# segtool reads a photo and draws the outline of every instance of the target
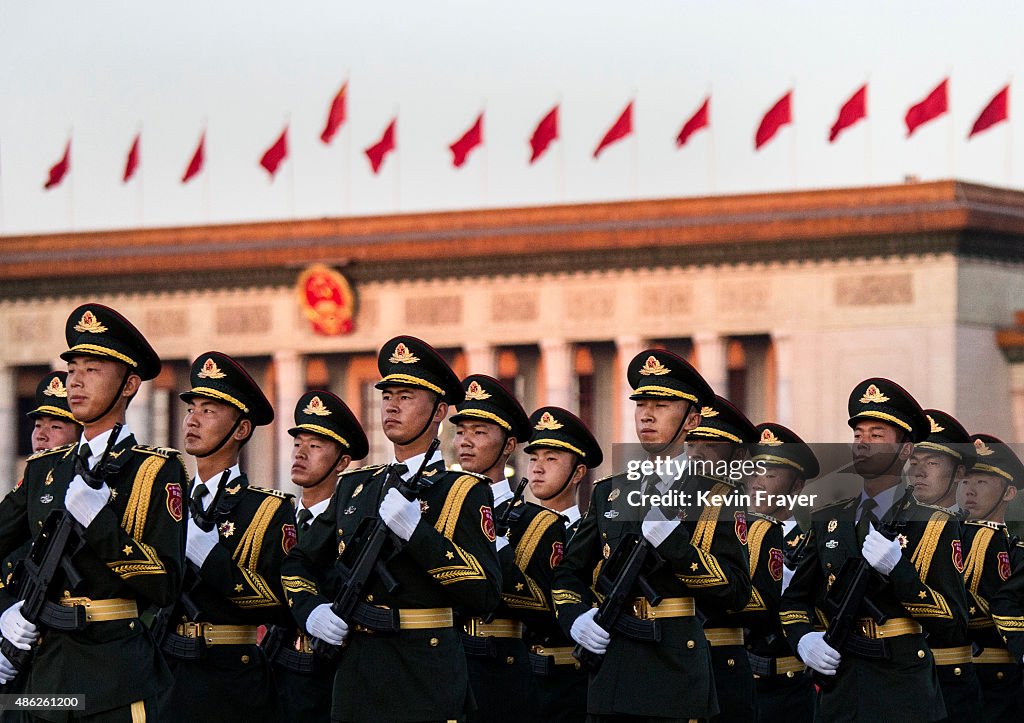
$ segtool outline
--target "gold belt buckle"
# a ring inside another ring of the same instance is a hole
[[[642,620],[648,620],[653,618],[651,607],[647,599],[643,597],[634,600],[633,605],[633,612],[634,616]]]
[[[295,641],[295,648],[298,652],[306,654],[312,654],[312,641],[310,636],[304,634],[300,634]]]
[[[81,606],[88,607],[92,600],[91,598],[82,596],[76,597],[67,596],[61,599],[61,605],[70,607],[77,606]]]
[[[463,627],[465,633],[470,636],[479,636],[480,625],[482,621],[480,618],[470,618],[465,623]]]
[[[195,622],[186,622],[181,625],[181,636],[188,638],[199,638],[203,637],[203,624]]]
[[[861,633],[864,637],[875,639],[877,638],[877,626],[874,620],[870,619],[859,620],[859,625]]]

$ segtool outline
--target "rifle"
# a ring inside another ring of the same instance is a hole
[[[623,537],[601,573],[598,584],[605,583],[607,590],[593,621],[609,632],[613,630],[635,596],[633,589],[638,587],[651,606],[661,603],[662,597],[647,580],[645,568],[657,569],[663,562],[647,539],[641,535],[630,534]],[[596,671],[603,662],[603,655],[595,653],[577,643],[572,654],[588,671]],[[658,636],[657,621],[654,621],[656,639]],[[652,568],[649,560],[655,562]]]
[[[18,600],[25,601],[20,613],[28,621],[39,626],[52,591],[60,589],[74,589],[84,580],[71,560],[84,546],[84,529],[68,511],[53,510],[45,520],[26,557],[19,562],[12,576],[11,587],[16,593]],[[104,484],[110,454],[124,424],[118,423],[111,430],[104,452],[94,470],[88,470],[76,455],[75,470],[91,488],[98,489]],[[4,638],[0,638],[0,649],[20,675],[29,665],[38,643],[25,651]],[[83,629],[87,621],[84,608],[76,606],[61,610],[75,629]],[[11,680],[0,692],[6,693],[16,681]],[[58,579],[63,572],[63,579]]]
[[[497,536],[500,537],[507,535],[512,521],[512,516],[514,509],[523,498],[528,481],[527,477],[522,477],[508,506],[499,518],[495,521],[495,531]]]
[[[857,614],[862,608],[879,624],[884,624],[888,618],[875,604],[868,594],[876,577],[873,568],[861,557],[847,558],[825,601],[827,608],[832,613],[824,638],[825,642],[841,653],[846,646],[856,621],[861,616]],[[880,524],[879,533],[893,540],[897,529],[905,523],[899,519],[907,505],[912,493],[909,485],[897,504],[896,511],[891,520]],[[836,675],[828,676],[808,667],[815,684],[823,690],[831,688],[835,683]]]
[[[394,593],[399,587],[399,583],[387,568],[384,559],[384,552],[395,545],[394,536],[380,517],[365,518],[356,533],[354,540],[339,557],[336,563],[343,581],[331,605],[331,612],[350,624],[355,623],[357,607],[363,597],[363,592],[375,573],[389,593]],[[418,470],[409,481],[402,480],[394,465],[389,467],[387,477],[381,489],[381,497],[394,484],[401,494],[409,500],[415,500],[421,492],[420,481],[432,456],[440,445],[440,440],[435,438],[431,443]],[[314,637],[312,644],[313,652],[332,662],[341,654],[341,648]],[[397,623],[394,619],[397,611],[380,609],[381,616],[390,618],[384,622],[384,632],[390,627],[397,629]]]

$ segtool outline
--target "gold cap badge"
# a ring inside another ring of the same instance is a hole
[[[535,427],[538,430],[555,430],[560,429],[564,426],[556,420],[549,412],[544,412]]]
[[[400,342],[396,347],[389,359],[390,363],[413,364],[420,361],[408,348],[405,344]]]
[[[305,414],[319,416],[330,416],[331,412],[324,404],[318,396],[314,396],[302,411]]]
[[[718,416],[719,412],[708,406],[706,406],[701,408],[701,417],[708,418]]]
[[[930,424],[930,433],[934,434],[940,432],[945,431],[945,428],[937,424],[931,415],[926,415]]]
[[[488,399],[492,396],[485,391],[479,383],[474,379],[469,385],[465,393],[465,400],[484,400]]]
[[[73,327],[75,331],[82,333],[87,332],[97,334],[102,333],[107,331],[107,327],[102,324],[90,310],[86,310],[83,314],[79,322]]]
[[[778,446],[784,443],[773,433],[771,429],[767,428],[762,431],[760,438],[759,444],[767,446]]]
[[[66,388],[59,377],[53,377],[43,393],[46,396],[52,396],[60,398],[65,398],[68,396]]]
[[[226,376],[219,368],[212,358],[207,358],[197,376],[198,378],[209,379],[220,379]]]
[[[661,376],[669,373],[670,369],[662,364],[654,355],[650,355],[645,362],[639,373],[646,376],[651,375]]]
[[[994,454],[994,450],[988,447],[984,441],[980,439],[976,439],[974,443],[975,448],[977,453],[981,456],[989,456]]]
[[[876,403],[883,403],[889,401],[889,397],[884,395],[875,384],[870,384],[859,401],[863,404]]]

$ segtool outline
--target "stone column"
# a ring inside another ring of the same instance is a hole
[[[486,342],[472,341],[463,345],[466,362],[467,375],[474,374],[484,374],[495,377],[496,367],[496,357],[494,347]]]
[[[573,391],[573,371],[572,358],[573,346],[563,339],[549,339],[540,340],[540,347],[544,373],[544,377],[542,381],[544,392],[544,405],[560,406],[574,412],[577,406]]]
[[[694,347],[696,354],[696,366],[703,377],[709,383],[716,394],[722,396],[728,396],[727,378],[726,339],[716,332],[706,331],[693,334]]]
[[[1014,436],[1011,442],[1024,442],[1024,363],[1010,363],[1010,377],[1012,427]]]
[[[5,493],[12,488],[17,481],[16,476],[17,434],[24,428],[17,423],[16,372],[14,367],[0,364],[0,491]]]
[[[305,391],[304,358],[293,350],[282,350],[274,353],[273,357],[275,380],[275,397],[273,401],[275,409],[275,472],[274,487],[287,489],[290,478],[292,439],[287,430],[292,427],[294,406],[298,399]]]
[[[775,421],[787,427],[793,427],[793,376],[795,371],[792,333],[788,331],[772,331],[771,336],[775,359],[776,383],[776,417]]]

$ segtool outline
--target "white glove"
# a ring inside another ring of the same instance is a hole
[[[347,623],[332,611],[330,604],[324,603],[314,608],[308,617],[306,623],[307,632],[311,635],[333,645],[341,645],[347,637],[349,629]]]
[[[18,649],[29,650],[31,646],[39,637],[39,632],[35,625],[24,618],[20,611],[25,601],[21,600],[12,605],[0,615],[0,634]]]
[[[825,632],[812,632],[804,635],[800,640],[797,647],[798,655],[803,662],[822,674],[831,676],[836,674],[841,658],[840,653],[823,640]]]
[[[503,536],[498,536],[496,539],[496,549],[499,551],[505,547],[509,545],[509,541],[507,537]]]
[[[598,608],[592,608],[582,614],[573,622],[570,633],[573,639],[582,646],[595,654],[602,655],[606,652],[610,639],[610,634],[594,621]]]
[[[76,475],[73,479],[67,490],[64,503],[67,510],[83,527],[88,527],[110,499],[110,489],[104,482],[98,490],[87,485],[81,475]]]
[[[379,510],[379,515],[388,528],[404,541],[409,540],[421,518],[420,504],[418,500],[407,500],[396,488],[390,488],[381,503]]]
[[[219,540],[218,530],[216,526],[208,532],[201,529],[190,516],[188,520],[186,547],[186,557],[197,566],[201,568],[205,560],[217,544]]]
[[[902,557],[902,550],[899,540],[890,540],[880,533],[871,525],[862,548],[862,556],[869,565],[883,575],[889,575]]]
[[[642,524],[642,532],[645,538],[653,545],[657,547],[679,526],[680,521],[676,520],[656,521],[651,521],[645,520]]]
[[[10,662],[6,656],[0,653],[0,684],[6,684],[14,679],[17,675],[18,671]]]

